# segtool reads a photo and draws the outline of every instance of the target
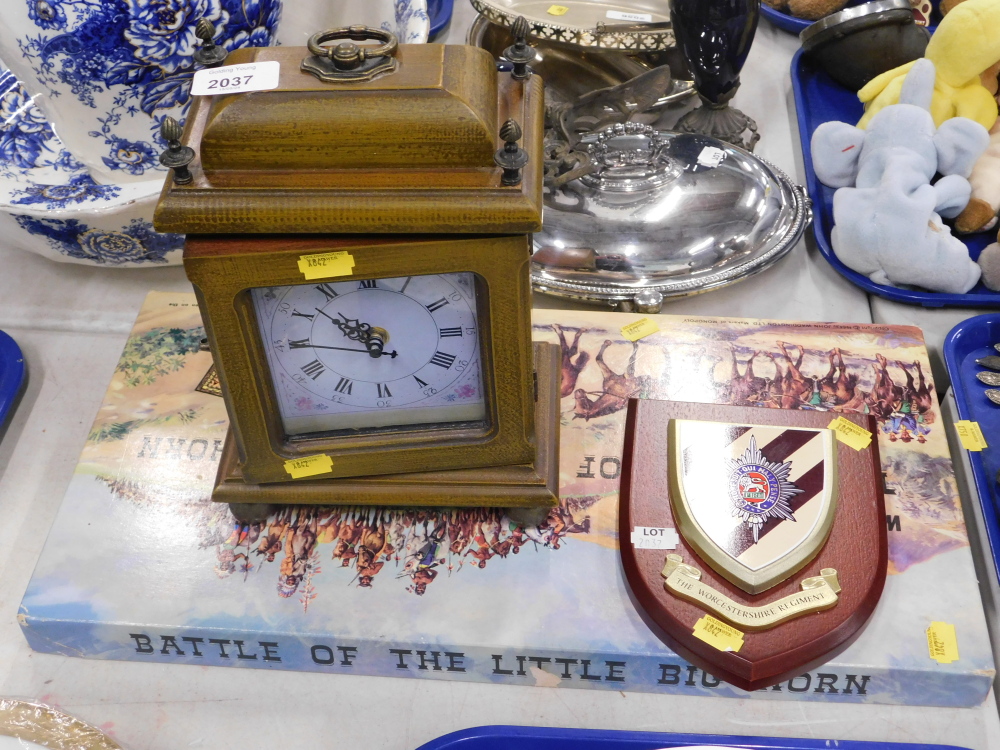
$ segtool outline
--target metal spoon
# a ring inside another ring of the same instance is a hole
[[[994,355],[983,357],[976,360],[976,363],[991,370],[1000,371],[1000,356]]]
[[[994,386],[1000,386],[1000,372],[984,371],[976,372],[976,376],[978,380],[987,385]]]

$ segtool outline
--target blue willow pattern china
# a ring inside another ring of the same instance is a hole
[[[427,5],[414,4],[411,0],[395,0],[394,6],[395,22],[395,28],[386,20],[380,26],[385,30],[394,32],[397,36],[399,43],[419,43],[428,40],[426,35],[430,24]]]
[[[150,223],[140,218],[134,219],[120,231],[104,231],[93,229],[75,219],[64,220],[40,218],[20,215],[14,217],[20,226],[30,233],[45,236],[52,247],[71,257],[96,263],[116,265],[146,261],[162,263],[166,261],[164,256],[171,250],[179,249],[183,243],[183,235],[157,233]]]
[[[123,186],[97,184],[82,164],[66,151],[50,125],[12,74],[5,70],[0,75],[0,176],[6,179],[0,185],[0,200],[12,208],[19,206],[55,210],[91,203],[105,204],[123,194]],[[102,265],[117,265],[150,262],[166,263],[166,254],[183,246],[183,235],[156,233],[148,220],[134,217],[118,230],[96,229],[78,219],[57,219],[18,214],[11,212],[11,216],[22,229],[45,240],[50,248],[67,257]],[[67,182],[47,184],[61,177]]]
[[[281,9],[279,0],[24,0],[38,32],[17,39],[19,48],[51,96],[74,96],[82,103],[97,110],[100,94],[112,94],[111,107],[98,120],[101,129],[89,134],[103,141],[108,150],[102,160],[109,169],[155,178],[161,170],[157,156],[164,145],[159,137],[160,122],[166,113],[183,116],[189,102],[194,68],[192,54],[198,43],[193,30],[202,16],[212,21],[218,30],[217,42],[229,49],[272,45]],[[19,228],[42,240],[60,256],[103,266],[166,263],[168,254],[183,247],[183,235],[155,233],[148,216],[153,205],[135,187],[96,183],[83,164],[64,148],[50,124],[12,73],[0,73],[0,174],[0,199]],[[115,132],[122,119],[142,112],[149,116],[149,139],[130,139]],[[141,217],[127,209],[118,218],[107,208],[128,203],[131,197],[151,205],[139,206]],[[75,218],[59,218],[18,213],[19,205],[29,209],[58,210]]]
[[[150,220],[162,172],[157,156],[165,145],[159,136],[160,121],[168,113],[182,121],[189,102],[194,69],[192,55],[198,43],[193,30],[201,17],[211,20],[217,29],[216,42],[228,49],[274,45],[283,0],[2,0],[25,3],[36,30],[16,39],[18,46],[50,97],[71,96],[98,112],[108,107],[97,119],[100,129],[89,133],[108,149],[102,160],[108,169],[150,181],[106,185],[95,181],[84,164],[66,149],[51,125],[14,74],[0,67],[0,235],[5,232],[13,244],[56,259],[106,266],[131,266],[179,263],[184,235],[155,233]],[[381,23],[406,43],[425,42],[428,19],[424,4],[410,0],[393,0],[394,25],[388,21]],[[126,137],[115,128],[142,113],[149,117],[148,138]]]
[[[34,105],[18,80],[8,71],[3,71],[0,76],[0,176],[9,178],[28,177],[30,170],[45,168],[68,174],[70,180],[65,184],[48,185],[24,180],[25,187],[11,189],[10,203],[25,205],[35,204],[48,209],[57,209],[69,205],[82,203],[90,199],[115,198],[122,190],[116,185],[97,185],[86,171],[83,165],[64,149],[53,129],[44,116]]]
[[[245,46],[271,46],[280,15],[281,0],[21,0],[28,3],[29,16],[41,33],[17,40],[21,51],[52,96],[71,94],[90,107],[98,107],[95,97],[107,91],[114,91],[113,106],[99,120],[102,128],[89,134],[103,141],[109,150],[102,160],[108,168],[142,176],[147,170],[161,170],[156,157],[165,146],[159,136],[160,121],[167,110],[188,105],[194,69],[193,53],[199,44],[194,31],[198,19],[207,18],[218,30],[216,42],[230,51]],[[132,140],[114,132],[124,116],[134,116],[140,111],[150,116],[148,140]]]

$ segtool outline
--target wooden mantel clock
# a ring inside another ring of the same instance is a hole
[[[306,48],[243,49],[230,55],[225,66],[279,67],[275,89],[195,98],[182,138],[176,124],[166,123],[164,163],[174,168],[155,212],[157,230],[187,233],[184,264],[198,298],[232,424],[212,498],[231,503],[245,517],[272,503],[546,506],[557,502],[558,348],[531,343],[529,282],[530,232],[541,226],[543,97],[540,79],[498,72],[489,53],[469,46],[399,45],[387,31],[352,27],[316,34]]]

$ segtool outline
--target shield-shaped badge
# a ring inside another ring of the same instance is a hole
[[[838,441],[829,426],[835,416],[824,412],[632,400],[628,409],[619,516],[621,558],[632,599],[649,626],[675,651],[718,677],[749,690],[769,686],[823,662],[854,640],[873,610],[884,586],[887,562],[886,522],[877,439],[862,449]],[[843,414],[861,434],[875,430],[871,416]]]
[[[669,424],[670,497],[678,527],[689,544],[722,576],[750,594],[757,594],[788,578],[815,557],[829,535],[836,506],[836,482],[835,439],[830,429],[809,429],[674,419]]]

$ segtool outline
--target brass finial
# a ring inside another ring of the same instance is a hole
[[[513,186],[521,183],[521,170],[528,162],[528,154],[516,144],[522,138],[522,129],[514,119],[508,119],[501,127],[499,134],[504,143],[504,147],[498,150],[494,157],[495,163],[503,169],[503,173],[501,177],[501,184],[507,186]]]
[[[215,29],[214,24],[206,18],[201,18],[196,22],[195,33],[196,37],[200,39],[203,44],[210,44],[214,38],[215,34]]]
[[[174,183],[182,185],[192,182],[193,177],[188,167],[195,155],[194,149],[181,144],[180,140],[182,133],[182,128],[178,121],[172,117],[167,116],[161,121],[160,133],[163,139],[168,142],[168,148],[160,155],[159,160],[162,165],[173,170]]]
[[[522,45],[526,44],[526,38],[531,30],[527,19],[523,16],[519,16],[515,20],[511,27],[511,33],[514,38],[516,43]]]
[[[172,117],[168,116],[163,119],[161,126],[161,135],[171,146],[175,143],[179,143],[182,133],[182,128],[177,120]]]
[[[515,40],[514,44],[506,48],[503,53],[504,58],[513,64],[512,77],[517,80],[527,79],[530,75],[527,65],[535,59],[535,50],[527,42],[527,37],[530,31],[530,26],[525,17],[519,16],[512,25],[510,31]]]
[[[520,140],[522,136],[522,131],[518,123],[512,119],[508,119],[501,128],[499,133],[500,137],[505,143],[505,150],[510,151],[517,149],[516,142]]]
[[[197,23],[195,29],[195,35],[202,41],[202,45],[193,54],[195,62],[205,67],[216,67],[222,64],[228,56],[228,51],[223,47],[215,44],[213,40],[216,34],[216,30],[214,24],[206,18],[200,18]]]

